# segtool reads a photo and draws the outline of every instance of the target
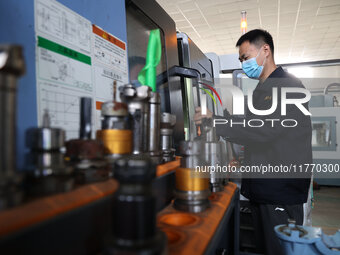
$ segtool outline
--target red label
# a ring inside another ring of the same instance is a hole
[[[108,41],[114,44],[124,50],[126,49],[125,43],[112,35],[99,28],[95,25],[91,25],[93,26],[93,33],[94,33]]]
[[[96,102],[96,108],[97,110],[101,110],[103,102],[97,101]]]

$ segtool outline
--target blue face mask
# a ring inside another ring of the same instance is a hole
[[[256,60],[260,53],[262,49],[261,49],[257,55],[257,56],[242,62],[242,68],[246,75],[250,78],[255,79],[259,79],[260,76],[263,70],[263,68],[265,60],[264,61],[262,65],[263,66],[260,66],[258,65]]]

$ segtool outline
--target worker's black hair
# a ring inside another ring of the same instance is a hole
[[[249,41],[249,43],[253,44],[258,47],[260,47],[264,44],[268,44],[269,45],[272,52],[272,55],[274,55],[274,46],[273,39],[269,32],[266,31],[261,29],[255,29],[246,33],[240,37],[236,44],[236,47],[239,47],[243,42],[248,41]]]

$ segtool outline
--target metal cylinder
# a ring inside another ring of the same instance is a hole
[[[26,146],[31,149],[34,150],[40,151],[49,150],[58,150],[62,147],[64,146],[65,138],[65,131],[58,128],[43,127],[39,128],[31,128],[26,131]]]
[[[44,113],[43,121],[44,127],[31,128],[26,131],[26,146],[31,150],[26,156],[26,170],[32,171],[32,173],[35,177],[39,177],[60,174],[65,174],[69,173],[69,169],[67,168],[63,159],[64,156],[60,149],[65,146],[65,132],[63,129],[55,128],[50,128],[48,118],[49,120],[48,112]]]
[[[114,129],[125,130],[130,128],[128,117],[128,112],[127,105],[123,103],[110,101],[103,104],[102,105],[101,114],[103,119],[102,120],[102,129],[105,130]]]
[[[144,153],[148,151],[149,124],[149,106],[148,101],[151,95],[151,91],[150,87],[146,86],[135,87],[130,84],[126,84],[122,89],[120,95],[121,99],[126,103],[128,107],[128,111],[132,119],[133,144],[133,148],[132,153],[137,155]]]
[[[73,139],[66,142],[66,152],[65,157],[69,163],[75,169],[75,182],[78,184],[90,183],[100,181],[104,181],[108,179],[111,173],[109,165],[107,161],[104,157],[104,146],[102,142],[91,138],[92,134],[92,98],[86,97],[80,97],[80,120],[79,139]]]
[[[209,162],[208,166],[215,167],[220,166],[220,169],[221,168],[226,165],[227,160],[226,159],[227,156],[226,151],[226,146],[223,141],[220,141],[216,142],[210,142],[205,144],[205,158],[206,162]],[[224,182],[226,178],[226,173],[223,172],[213,171],[211,172],[210,173],[210,188],[212,192],[219,192],[224,190]]]
[[[79,138],[82,139],[91,139],[92,131],[92,125],[91,121],[92,117],[92,98],[86,97],[82,97],[80,103],[80,129]]]
[[[28,195],[34,197],[52,194],[59,192],[63,192],[71,190],[74,186],[73,172],[73,168],[67,165],[64,159],[64,155],[61,149],[65,146],[65,131],[58,128],[51,128],[49,125],[49,116],[47,110],[43,117],[43,127],[31,128],[26,131],[26,146],[31,150],[26,154],[25,161],[25,166],[28,173],[27,186],[28,186],[27,191]]]
[[[149,137],[149,148],[148,150],[152,159],[154,163],[159,164],[161,161],[161,153],[162,155],[160,148],[160,120],[161,116],[160,111],[160,105],[161,101],[159,93],[153,92],[151,92],[151,96],[149,100],[149,123],[150,133],[148,139]]]
[[[23,191],[21,187],[24,176],[16,171],[16,105],[17,79],[24,74],[25,70],[24,60],[21,46],[15,45],[0,45],[0,210],[15,206],[21,203],[23,199]]]
[[[149,158],[139,155],[132,155],[123,157],[115,161],[114,167],[115,169],[115,177],[120,183],[119,189],[114,193],[112,208],[112,236],[108,244],[107,254],[163,254],[166,246],[166,238],[165,234],[156,228],[156,200],[152,190],[152,181],[155,177],[156,169]]]
[[[185,211],[194,212],[201,212],[205,210],[210,204],[209,200],[208,198],[210,194],[209,185],[209,176],[201,171],[197,171],[196,168],[201,166],[205,163],[202,160],[202,153],[204,149],[204,143],[200,141],[182,141],[180,144],[181,163],[181,167],[176,170],[176,184],[174,206],[176,209]]]
[[[160,133],[161,135],[161,150],[162,148],[164,162],[170,161],[172,160],[168,160],[164,159],[165,155],[167,152],[167,151],[171,150],[172,146],[172,129],[171,131],[168,129],[161,129]]]
[[[17,79],[24,74],[25,70],[24,57],[23,59],[22,47],[17,45],[0,45],[0,173],[7,176],[13,174],[16,168],[16,116],[16,101]]]
[[[129,129],[130,127],[128,115],[128,108],[125,103],[115,102],[109,102],[103,103],[101,113],[103,118],[102,123],[102,130],[98,130],[96,134],[97,139],[101,141],[105,148],[105,153],[109,158],[115,159],[120,157],[125,154],[130,154],[132,151],[132,131]]]
[[[167,162],[171,161],[175,159],[175,150],[176,149],[172,148],[173,144],[173,129],[176,123],[176,116],[169,113],[162,113],[161,118],[160,128],[161,144],[161,148],[163,156],[163,162]]]
[[[130,130],[111,129],[107,129],[105,130],[98,130],[97,133],[97,139],[101,140],[103,143],[105,147],[105,154],[110,155],[115,155],[130,154],[132,150],[132,131]]]
[[[212,123],[212,119],[203,119],[201,127],[202,131],[201,137],[196,138],[204,141],[204,160],[206,163],[206,167],[216,168],[220,165],[220,169],[228,163],[228,157],[225,143],[223,141],[219,141],[217,136],[215,127],[213,127]],[[222,171],[218,172],[219,171],[210,171],[210,188],[212,192],[219,192],[224,190],[224,183],[226,178],[226,174]]]
[[[196,172],[190,168],[178,168],[175,173],[176,179],[176,188],[177,190],[188,191],[200,191],[209,189],[209,181],[202,176],[199,172]]]

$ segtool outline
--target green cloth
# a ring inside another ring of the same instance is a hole
[[[139,73],[138,76],[138,80],[142,85],[146,85],[150,87],[151,87],[152,91],[156,93],[156,68],[160,61],[161,60],[162,48],[160,33],[160,29],[154,29],[156,30],[151,30],[150,33],[147,51],[146,58],[146,64],[143,68]]]

